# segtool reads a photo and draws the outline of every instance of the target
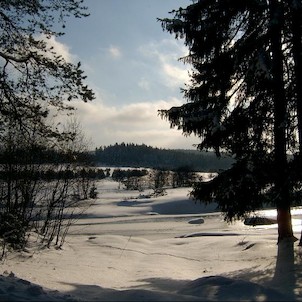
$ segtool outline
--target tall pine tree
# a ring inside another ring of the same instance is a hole
[[[278,241],[288,238],[293,238],[290,209],[294,201],[297,203],[301,194],[301,180],[302,124],[302,42],[301,13],[302,1],[255,0],[247,1],[223,0],[195,0],[187,7],[172,11],[173,18],[160,19],[163,29],[174,35],[177,39],[182,38],[190,53],[181,59],[185,63],[192,64],[191,81],[183,91],[186,103],[180,106],[160,111],[161,115],[169,120],[172,127],[176,127],[188,135],[193,134],[201,138],[199,149],[214,149],[219,157],[221,150],[229,152],[236,160],[232,168],[222,173],[211,182],[196,184],[191,194],[194,198],[207,202],[217,201],[227,220],[239,218],[267,204],[274,205],[277,209],[278,231]]]

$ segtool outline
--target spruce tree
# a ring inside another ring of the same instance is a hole
[[[187,102],[180,106],[160,111],[161,116],[169,120],[171,127],[176,127],[186,135],[194,134],[200,138],[198,149],[214,149],[219,157],[221,151],[228,152],[236,161],[232,168],[221,173],[212,182],[195,184],[191,194],[195,198],[205,202],[217,201],[227,220],[245,217],[249,213],[266,205],[274,205],[277,210],[278,232],[278,241],[288,238],[293,239],[290,209],[294,202],[299,203],[301,188],[301,181],[302,123],[302,43],[301,11],[302,1],[255,0],[247,1],[225,0],[198,0],[193,2],[185,8],[171,11],[172,18],[159,19],[164,30],[175,35],[176,39],[183,39],[190,53],[180,60],[193,66],[190,75],[191,81],[182,91]]]

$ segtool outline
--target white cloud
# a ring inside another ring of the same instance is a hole
[[[112,58],[117,59],[121,57],[122,55],[121,51],[118,47],[114,46],[110,46],[110,48],[108,50],[109,54]]]
[[[57,55],[61,55],[67,62],[73,63],[77,61],[79,61],[78,60],[77,56],[71,53],[70,49],[67,45],[60,42],[56,40],[57,39],[53,36],[52,35],[49,39],[45,36],[40,36],[40,39],[45,40],[48,46],[53,48],[53,51],[55,51]]]
[[[167,77],[167,85],[172,87],[176,87],[183,86],[184,83],[188,83],[189,80],[188,71],[177,66],[170,64],[166,62],[162,62],[162,69],[165,74]]]
[[[179,62],[179,58],[184,56],[188,53],[186,47],[177,40],[166,39],[156,43],[154,41],[144,45],[139,48],[139,52],[145,56],[145,57],[153,60],[155,64],[159,65],[158,68],[160,77],[163,79],[165,85],[172,88],[182,86],[189,81],[188,66],[184,65],[183,63]]]
[[[88,138],[92,141],[94,146],[109,145],[118,142],[135,143],[139,144],[144,143],[155,147],[168,148],[192,148],[192,144],[197,143],[198,139],[195,137],[188,138],[183,136],[179,130],[171,129],[168,121],[162,119],[158,114],[158,109],[167,109],[181,104],[181,100],[173,98],[168,101],[159,100],[152,103],[134,103],[129,105],[125,105],[121,107],[107,106],[100,99],[89,103],[76,102],[75,104],[82,127]]]

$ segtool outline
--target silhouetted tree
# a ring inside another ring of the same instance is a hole
[[[84,1],[78,0],[48,1],[28,1],[18,0],[16,1],[2,1],[0,9],[0,22],[1,26],[0,35],[0,90],[1,94],[0,103],[0,129],[5,129],[6,123],[10,120],[14,120],[24,127],[35,126],[43,129],[46,135],[51,135],[53,131],[50,127],[46,127],[44,118],[49,115],[50,109],[56,110],[68,109],[72,108],[64,101],[75,99],[92,100],[94,96],[92,91],[82,82],[85,78],[79,64],[73,64],[68,62],[52,47],[50,41],[63,34],[55,30],[55,26],[61,25],[65,27],[65,18],[72,15],[79,17],[86,16],[85,8],[80,4]],[[31,123],[22,123],[31,119]]]
[[[290,209],[293,198],[301,189],[301,173],[296,171],[301,169],[302,131],[301,123],[302,117],[302,52],[301,1],[256,0],[250,1],[225,0],[221,1],[212,0],[194,1],[187,7],[172,11],[173,18],[160,19],[163,29],[175,35],[177,39],[182,37],[190,53],[181,60],[192,65],[191,81],[183,92],[188,102],[183,105],[160,111],[161,115],[169,120],[172,127],[178,127],[185,135],[195,134],[201,139],[198,149],[214,149],[219,157],[221,150],[229,152],[237,161],[231,169],[219,174],[212,182],[196,184],[191,194],[195,198],[208,202],[217,201],[229,220],[242,217],[266,203],[277,207],[278,239],[293,238]],[[293,158],[287,155],[294,154]]]
[[[172,183],[173,187],[187,187],[192,186],[192,185],[195,181],[197,177],[196,173],[192,172],[190,168],[183,166],[185,167],[180,167],[174,171],[173,172],[172,179]]]
[[[52,164],[59,165],[57,160],[59,156],[70,161],[70,155],[74,158],[80,154],[79,137],[77,130],[61,127],[62,123],[55,122],[55,117],[62,113],[70,113],[73,108],[67,102],[76,99],[80,99],[86,102],[94,98],[93,92],[84,83],[85,78],[80,63],[74,64],[61,56],[51,44],[52,40],[63,34],[54,28],[65,27],[66,17],[72,16],[79,17],[88,16],[81,0],[46,1],[39,0],[35,1],[15,0],[17,1],[1,1],[0,12],[0,144],[1,161],[0,200],[1,205],[0,218],[0,238],[16,247],[24,247],[27,231],[33,229],[38,214],[35,206],[39,205],[43,209],[47,208],[43,199],[43,193],[45,182],[40,175],[47,175],[52,178],[57,171],[48,173],[43,170],[42,163],[48,162],[50,155],[60,155],[52,160]],[[67,201],[64,197],[71,182],[73,171],[66,169],[61,171],[60,186],[56,186],[55,192],[60,192],[60,206],[54,208],[59,212],[58,228],[61,230],[63,213]],[[77,152],[69,146],[76,145]],[[59,148],[64,145],[64,152]],[[54,235],[62,235],[61,231]],[[52,198],[50,194],[47,198]]]

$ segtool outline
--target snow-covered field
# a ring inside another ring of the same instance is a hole
[[[232,301],[245,300],[249,301],[302,300],[302,250],[296,241],[293,248],[288,242],[277,246],[277,225],[255,227],[247,226],[242,222],[227,224],[213,206],[206,207],[188,199],[188,188],[183,188],[167,190],[167,195],[156,198],[144,198],[148,192],[118,190],[118,183],[107,180],[98,183],[99,196],[85,213],[71,228],[62,250],[53,249],[37,250],[31,248],[21,254],[9,254],[6,260],[1,263],[0,290],[0,301],[196,301]],[[301,211],[297,210],[292,213],[295,235],[299,238],[301,229]],[[266,211],[261,214],[275,215],[274,211]]]

